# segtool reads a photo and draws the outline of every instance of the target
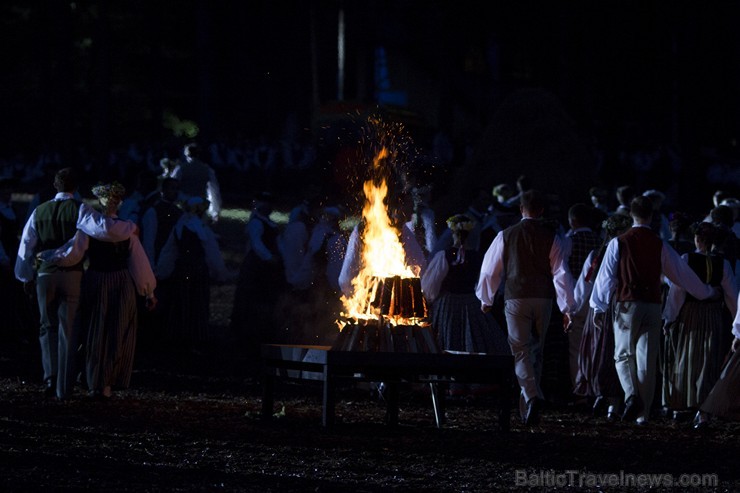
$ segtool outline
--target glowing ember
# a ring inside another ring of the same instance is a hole
[[[383,290],[388,291],[388,279],[395,278],[418,278],[420,267],[415,265],[407,265],[403,246],[399,238],[399,232],[392,226],[385,202],[388,191],[387,181],[383,178],[367,180],[364,184],[365,204],[362,212],[364,223],[362,235],[362,263],[359,274],[352,280],[353,293],[351,298],[342,297],[345,311],[340,314],[343,318],[359,320],[383,319],[393,325],[407,325],[424,323],[422,319],[426,316],[426,307],[412,307],[408,310],[391,309],[387,311],[382,310],[383,306],[399,306],[399,300],[392,304],[376,302],[384,296]],[[388,157],[388,151],[384,146],[373,160],[373,168],[378,169],[384,159]],[[391,296],[401,298],[403,290],[400,289]],[[340,331],[347,322],[338,321]],[[419,293],[416,303],[424,303]]]

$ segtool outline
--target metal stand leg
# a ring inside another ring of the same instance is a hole
[[[437,400],[438,388],[437,384],[433,382],[430,382],[430,387],[432,403],[435,417],[435,422],[438,429],[442,427],[443,416],[441,415]]]

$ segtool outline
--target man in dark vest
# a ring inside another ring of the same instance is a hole
[[[542,218],[545,210],[545,199],[540,191],[528,190],[522,193],[520,203],[521,221],[497,234],[484,258],[476,291],[484,312],[490,310],[499,287],[504,286],[505,314],[508,332],[508,341],[515,359],[515,372],[521,389],[520,410],[525,424],[537,424],[544,397],[540,385],[542,372],[543,348],[552,310],[552,302],[555,297],[560,310],[564,315],[564,327],[569,327],[571,314],[576,306],[573,298],[574,284],[568,268],[563,238]]]
[[[614,359],[617,372],[625,397],[622,419],[636,422],[644,426],[648,421],[655,390],[661,324],[661,279],[663,275],[698,299],[704,299],[717,295],[713,287],[703,284],[686,262],[681,259],[679,254],[650,227],[654,211],[651,199],[646,196],[637,196],[630,202],[630,212],[633,222],[632,228],[609,242],[602,264],[595,281],[590,303],[594,310],[594,323],[600,328],[612,296],[616,297],[613,323],[615,343]]]
[[[54,186],[57,192],[54,198],[41,204],[33,210],[23,230],[15,266],[15,277],[24,283],[24,288],[29,295],[35,292],[40,310],[40,330],[39,337],[46,395],[64,399],[70,396],[74,383],[76,351],[79,343],[79,335],[74,320],[78,313],[83,267],[82,263],[69,267],[60,267],[37,259],[36,254],[44,250],[58,248],[74,237],[78,228],[93,238],[107,241],[124,241],[137,231],[135,223],[105,217],[96,210],[74,198],[78,183],[74,172],[70,167],[57,171],[54,180]]]

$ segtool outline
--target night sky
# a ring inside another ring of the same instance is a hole
[[[171,139],[171,132],[161,124],[165,114],[198,122],[200,139],[233,139],[263,135],[278,138],[287,115],[295,115],[303,127],[311,128],[337,97],[336,33],[339,7],[345,8],[347,57],[343,101],[370,107],[377,104],[376,51],[381,46],[387,55],[390,90],[406,99],[402,109],[423,146],[438,128],[447,131],[459,146],[469,138],[495,140],[490,126],[501,125],[501,111],[527,89],[551,96],[585,148],[598,147],[606,157],[606,175],[594,178],[611,184],[618,154],[669,146],[682,156],[681,179],[689,183],[705,178],[713,161],[737,166],[737,139],[740,129],[740,47],[738,2],[623,2],[337,1],[250,1],[162,0],[39,2],[10,0],[2,5],[4,65],[0,80],[4,127],[3,156],[52,148],[72,156],[80,146],[97,156],[132,141],[153,142]]]

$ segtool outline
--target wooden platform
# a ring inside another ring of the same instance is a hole
[[[274,411],[274,390],[276,378],[323,381],[323,401],[322,424],[326,427],[334,425],[335,397],[336,382],[341,379],[383,382],[386,386],[385,396],[387,404],[386,422],[391,425],[398,424],[398,386],[403,383],[429,383],[436,423],[439,428],[444,422],[446,386],[451,383],[497,384],[500,390],[498,396],[499,408],[498,419],[499,429],[506,431],[510,428],[511,398],[511,389],[514,379],[514,357],[509,355],[505,356],[474,353],[455,353],[445,352],[437,354],[381,352],[337,351],[328,346],[294,345],[280,345],[264,344],[262,348],[263,401],[262,406],[262,419],[270,419]]]

